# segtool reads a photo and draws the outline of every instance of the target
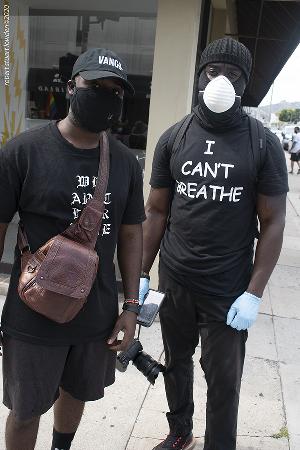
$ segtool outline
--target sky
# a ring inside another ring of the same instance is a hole
[[[274,82],[274,87],[272,101],[272,105],[281,102],[282,100],[291,101],[300,101],[300,43],[281,71],[278,75]],[[260,105],[262,106],[270,104],[272,86],[269,91],[262,101]]]

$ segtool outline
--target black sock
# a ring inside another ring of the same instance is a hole
[[[75,435],[75,431],[74,433],[60,433],[53,429],[53,437],[51,450],[68,450],[71,448],[71,444],[73,439]]]

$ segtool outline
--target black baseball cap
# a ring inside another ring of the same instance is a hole
[[[102,78],[117,78],[121,80],[124,87],[131,95],[134,95],[134,88],[127,78],[127,70],[123,61],[112,51],[102,48],[92,48],[81,54],[75,62],[72,71],[72,80],[76,75],[80,75],[84,80],[92,80]]]

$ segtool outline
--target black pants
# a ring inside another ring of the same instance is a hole
[[[207,387],[206,426],[204,450],[236,450],[237,420],[240,388],[245,352],[245,343],[247,339],[247,331],[238,331],[226,325],[226,318],[228,310],[235,299],[231,298],[209,297],[192,292],[171,278],[168,271],[160,263],[160,290],[168,294],[161,308],[160,317],[167,369],[164,378],[167,398],[170,411],[167,415],[171,433],[177,435],[191,432],[193,425],[192,418],[194,413],[193,390],[193,362],[192,357],[201,335],[201,356],[200,363],[205,375]]]

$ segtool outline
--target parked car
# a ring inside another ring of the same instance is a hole
[[[292,145],[292,140],[294,132],[295,124],[291,124],[284,126],[282,130],[278,130],[276,131],[276,132],[272,130],[279,138],[281,142],[282,146],[285,151],[289,151]],[[280,136],[278,136],[278,135],[277,131],[282,135]]]
[[[288,125],[284,126],[283,131],[284,135],[285,133],[285,138],[289,140],[290,141],[292,141],[292,138],[294,133],[294,129],[296,125],[294,124],[290,124],[292,125]]]

